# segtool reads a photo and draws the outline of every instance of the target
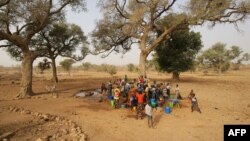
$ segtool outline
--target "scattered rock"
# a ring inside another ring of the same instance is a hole
[[[86,141],[87,140],[87,136],[84,134],[82,134],[79,140],[80,141]]]
[[[35,141],[44,141],[40,138],[39,138]]]
[[[45,121],[49,121],[49,115],[47,114],[43,114],[42,116],[41,114],[41,118]]]
[[[7,133],[2,133],[4,134],[0,135],[0,140],[2,140],[6,139],[6,141],[8,137],[9,138],[13,136],[14,134],[14,132],[5,132]]]
[[[69,133],[67,129],[62,129],[62,133],[66,135]]]

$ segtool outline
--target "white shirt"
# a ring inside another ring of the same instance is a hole
[[[152,108],[151,105],[150,107],[148,103],[145,107],[145,113],[150,116],[152,116]]]

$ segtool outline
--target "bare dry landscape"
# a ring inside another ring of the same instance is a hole
[[[74,94],[82,89],[85,90],[99,88],[102,82],[106,82],[113,79],[108,74],[96,72],[73,72],[71,76],[61,73],[59,75],[60,82],[56,85],[56,91],[57,97],[46,91],[45,86],[53,83],[50,80],[50,75],[41,75],[35,74],[33,81],[33,88],[36,95],[25,99],[14,99],[19,89],[20,74],[16,71],[2,70],[0,76],[0,140],[11,140],[15,141],[32,140],[39,141],[44,140],[79,140],[102,141],[116,140],[127,141],[135,141],[140,140],[149,141],[176,140],[205,141],[218,141],[223,140],[223,125],[228,124],[250,124],[250,74],[249,70],[231,71],[220,76],[209,74],[205,76],[201,73],[187,73],[181,74],[181,81],[178,83],[183,97],[187,97],[191,89],[195,91],[202,113],[194,112],[192,113],[190,108],[191,104],[187,99],[181,100],[181,108],[174,107],[172,114],[166,114],[163,109],[159,109],[153,112],[156,129],[148,128],[147,123],[147,118],[140,120],[135,119],[136,112],[129,109],[119,108],[121,109],[113,109],[108,101],[98,102],[98,99],[88,97],[84,98],[75,98]],[[148,75],[150,82],[156,80],[159,82],[170,82],[173,87],[177,82],[171,82],[171,74],[159,74],[151,71]],[[136,73],[118,72],[115,77],[124,77],[124,73],[128,75],[129,79],[138,77]]]

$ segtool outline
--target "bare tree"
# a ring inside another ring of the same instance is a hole
[[[250,2],[245,0],[240,1],[232,0],[190,0],[185,3],[177,3],[177,0],[103,0],[99,2],[105,17],[98,22],[96,28],[92,34],[93,39],[92,42],[95,45],[95,54],[107,52],[104,56],[110,55],[109,54],[114,51],[118,52],[122,51],[126,51],[130,49],[134,43],[138,44],[140,50],[139,69],[140,75],[146,75],[146,70],[145,66],[147,57],[162,41],[167,39],[172,32],[186,25],[201,25],[208,21],[212,26],[218,23],[231,23],[235,24],[246,19],[250,11]],[[164,18],[170,15],[174,16],[173,17],[172,21],[168,22],[168,26],[163,26]],[[161,31],[161,35],[157,35],[157,31]]]

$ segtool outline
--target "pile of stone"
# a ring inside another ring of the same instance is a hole
[[[63,117],[46,113],[34,112],[33,111],[22,108],[20,108],[16,106],[11,106],[6,108],[1,108],[4,110],[8,110],[8,111],[17,113],[22,114],[29,115],[33,117],[32,122],[45,123],[47,123],[53,125],[53,126],[60,125],[60,127],[66,127],[59,130],[55,133],[51,135],[48,135],[44,137],[39,137],[38,136],[37,141],[48,141],[55,140],[66,141],[67,139],[62,138],[68,136],[69,137],[74,140],[79,141],[85,141],[87,140],[87,136],[86,135],[82,130],[80,126],[79,126],[74,122],[70,120]],[[5,135],[4,134],[0,136],[0,140],[2,140],[9,141],[7,140],[16,134],[13,132],[10,133],[12,134],[9,133]],[[32,129],[35,133],[40,131],[42,130],[38,127],[39,128]]]

